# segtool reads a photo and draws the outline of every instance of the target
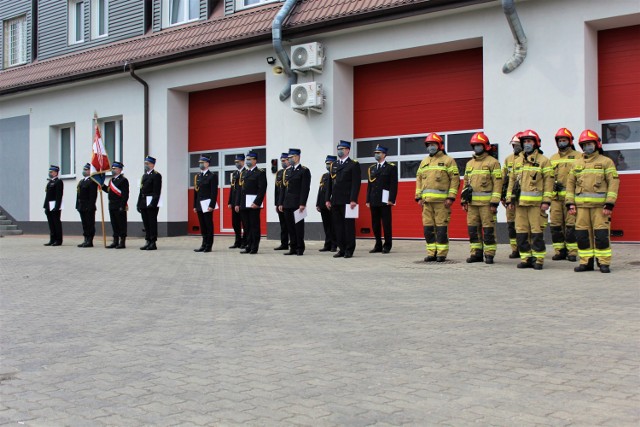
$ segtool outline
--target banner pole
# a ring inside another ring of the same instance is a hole
[[[105,249],[107,245],[106,242],[105,223],[104,212],[103,197],[103,193],[102,189],[100,185],[96,183],[98,186],[98,191],[100,192],[101,210],[101,223],[102,227],[103,243]]]

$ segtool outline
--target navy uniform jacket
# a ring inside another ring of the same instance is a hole
[[[215,207],[218,195],[218,176],[208,170],[204,174],[200,173],[195,177],[194,188],[193,208],[202,213],[201,201],[210,199],[209,207],[215,210]]]
[[[98,186],[91,178],[84,179],[84,178],[78,182],[77,186],[77,190],[76,209],[80,212],[88,212],[96,210],[96,205]]]
[[[370,204],[370,206],[383,206],[387,204],[382,202],[382,190],[386,190],[389,191],[389,202],[394,203],[397,195],[398,179],[397,169],[396,165],[385,161],[379,170],[377,167],[378,163],[376,163],[369,168],[368,173],[368,182],[366,202]]]
[[[235,206],[237,197],[240,192],[240,179],[241,175],[245,170],[244,168],[240,170],[236,170],[231,173],[231,182],[228,201],[227,205]]]
[[[162,184],[162,175],[154,169],[148,173],[144,173],[141,179],[141,185],[137,205],[137,209],[157,208],[161,192]],[[147,195],[152,197],[151,201],[147,206]]]
[[[63,193],[63,183],[57,176],[56,178],[49,180],[45,188],[46,193],[43,208],[47,211],[55,211],[60,210],[62,201]],[[49,202],[54,201],[56,202],[54,208],[50,210]]]
[[[102,187],[103,191],[108,192],[109,210],[124,210],[127,208],[127,204],[129,197],[129,183],[127,178],[122,173],[116,177],[111,179],[108,185],[103,185]],[[111,188],[112,183],[116,188]]]
[[[332,164],[331,173],[331,180],[329,185],[325,194],[325,201],[329,201],[335,205],[345,205],[354,202],[358,203],[358,197],[360,189],[361,172],[359,163],[357,161],[347,158],[342,165],[339,160]]]
[[[284,176],[284,190],[280,196],[280,205],[287,209],[297,209],[301,206],[306,206],[310,190],[311,180],[311,174],[308,168],[298,164],[295,168],[293,167],[286,169]]]
[[[283,177],[285,172],[288,169],[281,169],[276,172],[275,180],[274,199],[274,205],[277,206],[280,204],[281,196],[282,193],[284,193]]]
[[[255,167],[251,170],[244,170],[239,178],[240,191],[237,192],[236,201],[233,205],[238,206],[242,209],[250,209],[252,205],[246,206],[246,195],[257,195],[253,202],[253,203],[260,207],[263,203],[266,192],[267,182],[265,170],[257,167]]]
[[[318,208],[327,210],[325,203],[325,195],[327,187],[330,185],[330,176],[329,172],[322,174],[319,186],[316,204],[316,207],[320,207]]]

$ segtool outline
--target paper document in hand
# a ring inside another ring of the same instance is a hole
[[[359,205],[356,205],[352,210],[350,206],[351,205],[346,205],[345,208],[345,218],[352,218],[356,219],[359,218]]]
[[[257,196],[258,195],[251,195],[247,194],[246,197],[246,207],[248,208],[252,207],[251,206],[254,202]],[[259,207],[263,207],[263,203],[262,205]]]
[[[202,200],[200,201],[201,207],[202,212],[205,213],[208,211],[209,205],[211,201],[211,199],[205,199],[207,200]]]
[[[161,195],[158,200],[158,202],[157,207],[159,208],[163,206],[163,199]]]
[[[54,201],[50,201],[49,204],[49,211],[53,211],[55,207],[56,202]]]
[[[294,217],[295,223],[297,223],[307,217],[307,209],[305,208],[301,213],[299,209],[296,209],[294,212]]]
[[[153,198],[152,196],[146,196],[146,205],[149,206],[150,206],[151,203]]]
[[[385,204],[389,202],[389,192],[390,191],[382,189],[382,195],[381,202]]]

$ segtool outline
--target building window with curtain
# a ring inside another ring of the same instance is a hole
[[[108,18],[109,0],[92,0],[91,7],[91,12],[92,38],[94,39],[107,36],[108,34]]]
[[[68,4],[68,28],[69,44],[74,44],[84,42],[84,0],[70,0]]]

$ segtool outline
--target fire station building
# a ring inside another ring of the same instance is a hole
[[[534,128],[541,136],[545,156],[556,152],[554,134],[561,127],[568,127],[576,136],[587,127],[598,132],[621,177],[620,194],[613,216],[612,240],[640,242],[640,222],[637,218],[640,200],[640,16],[638,0],[593,1],[589,0],[366,0],[147,0],[17,0],[0,4],[2,27],[0,86],[0,206],[27,232],[46,232],[47,223],[42,208],[48,165],[59,164],[65,185],[63,223],[67,234],[80,231],[80,219],[75,209],[75,188],[84,164],[90,161],[95,111],[110,159],[122,161],[135,199],[146,154],[157,158],[156,168],[163,176],[163,202],[159,216],[161,235],[199,234],[197,218],[191,208],[193,177],[198,171],[198,157],[204,152],[212,157],[211,170],[220,176],[220,209],[214,212],[216,234],[233,234],[227,202],[234,155],[257,150],[259,166],[267,169],[269,189],[262,214],[264,232],[275,237],[279,221],[272,202],[276,159],[291,146],[302,149],[301,161],[313,174],[309,204],[313,205],[327,154],[335,154],[338,140],[353,140],[352,156],[366,169],[373,161],[373,149],[378,143],[389,148],[388,161],[398,164],[399,192],[393,218],[395,238],[422,238],[421,213],[414,200],[416,170],[426,151],[423,141],[429,131],[443,135],[447,153],[456,159],[461,170],[472,154],[468,139],[482,129],[497,146],[500,163],[512,152],[509,142],[515,132]],[[451,238],[467,238],[466,217],[457,202],[453,209],[450,231]],[[321,238],[320,214],[311,209],[307,221],[308,238]],[[372,237],[369,212],[363,208],[356,225],[359,237]],[[143,222],[133,208],[129,213],[130,235],[140,234]],[[505,211],[501,207],[497,220],[505,226]]]

